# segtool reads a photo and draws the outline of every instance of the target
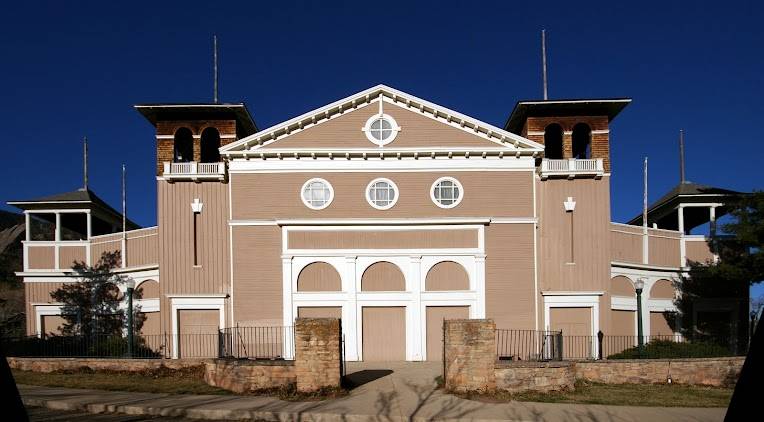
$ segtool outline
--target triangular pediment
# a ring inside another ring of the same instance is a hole
[[[543,150],[543,146],[523,137],[383,85],[379,85],[266,129],[221,148],[221,153],[232,156],[252,153],[293,152],[350,151],[426,151],[443,150],[468,151],[505,151],[512,154],[535,154]],[[397,132],[392,141],[383,145],[373,142],[364,130],[370,120],[383,115],[391,118]]]

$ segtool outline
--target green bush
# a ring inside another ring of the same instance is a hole
[[[677,342],[665,340],[654,340],[644,345],[641,354],[638,347],[634,347],[615,354],[607,356],[608,359],[630,359],[649,358],[654,359],[677,358],[689,358],[718,357],[731,356],[730,351],[726,348],[714,343],[693,342]]]

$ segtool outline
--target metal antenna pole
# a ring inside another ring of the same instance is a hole
[[[543,99],[548,101],[548,93],[547,72],[547,65],[546,48],[546,44],[545,29],[542,29],[542,66],[543,88]]]
[[[684,139],[684,133],[683,129],[680,129],[679,142],[679,155],[680,155],[679,159],[680,179],[680,183],[685,183],[686,180],[685,175],[685,162]]]
[[[646,156],[644,159],[643,178],[644,176],[643,185],[643,226],[646,231],[648,224],[648,219],[647,221],[648,215],[648,159]]]
[[[121,259],[121,263],[122,269],[126,267],[126,229],[126,168],[125,164],[122,164],[122,242]]]
[[[214,89],[213,97],[213,101],[216,105],[219,101],[218,94],[218,60],[217,43],[217,39],[216,35],[213,35],[213,66],[214,80],[214,84],[213,91]]]

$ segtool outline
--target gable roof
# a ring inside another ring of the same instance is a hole
[[[521,136],[441,106],[384,85],[377,85],[286,121],[275,125],[220,148],[221,155],[236,155],[259,149],[291,134],[328,121],[334,116],[353,110],[362,105],[367,105],[382,98],[386,101],[407,109],[416,110],[446,124],[472,132],[495,144],[495,148],[510,148],[513,152],[535,154],[543,151],[543,146]],[[394,146],[379,147],[375,146],[369,149],[383,150],[396,150]]]

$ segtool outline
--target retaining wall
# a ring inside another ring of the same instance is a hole
[[[514,393],[528,390],[546,392],[564,390],[571,390],[575,389],[576,369],[576,362],[499,362],[495,367],[496,388]]]
[[[622,360],[580,361],[575,364],[576,377],[590,381],[610,384],[665,383],[671,378],[671,382],[679,384],[716,386],[730,386],[735,384],[738,379],[745,357],[734,357],[731,358],[658,359]]]
[[[46,373],[58,371],[74,371],[84,367],[96,371],[102,370],[121,371],[132,371],[137,372],[154,369],[164,366],[171,369],[178,369],[199,366],[205,363],[206,359],[122,359],[100,358],[34,358],[6,357],[9,366],[14,369]]]
[[[244,393],[288,386],[296,382],[294,361],[268,361],[230,360],[221,359],[205,363],[205,380],[209,385],[240,393]]]

